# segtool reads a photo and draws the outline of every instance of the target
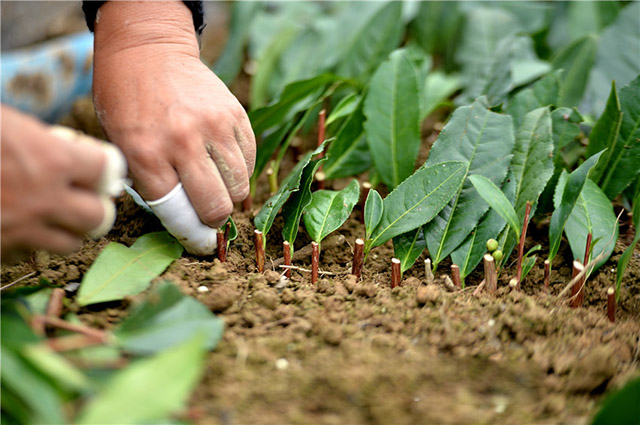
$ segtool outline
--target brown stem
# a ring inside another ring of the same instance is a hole
[[[364,252],[364,241],[358,238],[355,242],[352,268],[352,272],[351,274],[355,275],[358,280],[361,278],[362,268],[363,268]]]
[[[607,313],[608,317],[611,322],[615,322],[615,312],[616,308],[615,291],[613,287],[609,287],[607,290]]]
[[[264,252],[263,233],[256,229],[254,232],[254,237],[256,256],[256,263],[257,269],[259,273],[263,273],[264,271],[265,257]]]
[[[494,294],[497,289],[497,276],[495,262],[494,257],[490,254],[485,254],[483,258],[484,262],[485,281],[487,290],[490,294]]]
[[[49,301],[46,312],[46,316],[55,317],[60,317],[62,310],[62,306],[63,300],[65,296],[65,291],[61,288],[55,288],[52,292]]]
[[[451,276],[453,283],[454,284],[456,288],[461,289],[462,288],[461,283],[460,269],[458,265],[452,263],[451,268]]]
[[[283,244],[283,251],[284,265],[286,266],[290,266],[292,265],[291,260],[291,251],[290,244],[288,241],[284,241]],[[287,268],[285,272],[285,276],[290,279],[291,277],[291,269]]]
[[[544,262],[544,289],[548,291],[550,286],[550,262],[547,258]]]
[[[316,285],[318,278],[319,256],[319,244],[316,242],[311,242],[312,252],[312,262],[311,260],[312,270],[311,283]]]
[[[345,237],[341,234],[335,234],[328,237],[322,244],[325,250],[330,249],[334,247],[343,245],[346,241]],[[310,257],[312,253],[312,249],[311,245],[307,245],[302,248],[294,252],[292,256],[292,261],[302,261]],[[279,267],[284,264],[284,258],[280,258],[275,260],[271,261],[272,266],[275,268]]]
[[[217,252],[218,258],[220,262],[226,262],[227,256],[226,248],[227,246],[225,234],[225,231],[224,231],[220,229],[217,232]]]
[[[80,324],[71,323],[61,319],[57,317],[37,316],[39,321],[40,319],[46,325],[52,326],[57,328],[79,333],[95,339],[101,340],[102,342],[106,342],[107,338],[106,332],[96,329]]]
[[[431,261],[430,259],[426,259],[424,260],[425,272],[425,277],[427,284],[429,284],[433,283],[435,278],[433,274],[431,265]]]
[[[396,258],[392,258],[391,263],[392,261],[391,268],[391,285],[392,289],[400,285],[402,279],[401,266],[401,262],[400,260]]]
[[[486,281],[487,280],[483,279],[473,292],[472,295],[474,296],[478,296],[486,285]]]
[[[364,213],[365,203],[372,186],[370,182],[365,182],[361,184],[362,191],[361,189],[361,194],[359,206],[360,212],[360,221],[363,225],[364,223]]]
[[[571,301],[571,307],[576,308],[581,307],[583,303],[584,294],[583,290],[582,279],[577,279],[572,288]],[[584,269],[584,267],[579,261],[575,260],[573,262],[573,278],[576,278]]]
[[[583,264],[585,265],[589,263],[592,240],[592,233],[588,233],[586,241],[585,254]]]
[[[242,202],[242,210],[246,212],[250,212],[252,208],[252,197],[250,193]]]
[[[522,230],[520,237],[518,254],[517,265],[517,277],[516,275],[517,283],[517,289],[520,290],[520,285],[522,270],[522,263],[524,252],[524,245],[530,216],[531,208],[531,202],[527,200],[524,220]]]
[[[102,344],[105,342],[98,338],[81,334],[74,334],[61,337],[47,339],[46,343],[50,349],[57,352],[68,351],[80,349]]]

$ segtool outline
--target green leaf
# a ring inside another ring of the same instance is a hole
[[[602,425],[619,424],[640,425],[640,405],[637,400],[640,400],[640,379],[637,378],[629,382],[621,389],[609,395],[602,404],[600,409],[596,414],[591,425]]]
[[[203,336],[198,335],[180,345],[166,350],[151,358],[138,361],[115,375],[101,393],[91,400],[79,416],[77,424],[129,424],[152,423],[184,408],[191,392],[197,384],[203,370],[205,355]]]
[[[418,228],[406,233],[393,238],[394,256],[401,261],[401,272],[403,273],[412,266],[427,246],[423,228],[419,226]]]
[[[389,59],[380,65],[371,80],[370,88],[364,103],[364,114],[366,118],[364,125],[367,140],[375,167],[385,184],[393,189],[412,173],[420,144],[420,104],[418,82],[415,68],[405,50],[397,50],[390,55]]]
[[[635,236],[631,244],[629,245],[620,258],[617,265],[616,286],[616,299],[619,300],[622,281],[626,268],[633,254],[636,245],[640,240],[640,194],[637,194],[633,202],[633,207],[632,216],[635,230],[636,230]]]
[[[371,188],[365,201],[364,212],[365,233],[365,237],[368,241],[373,232],[377,227],[381,220],[383,212],[383,201],[379,193],[375,189]]]
[[[357,21],[358,29],[346,42],[337,70],[338,75],[365,80],[384,58],[399,44],[403,26],[401,21],[402,3],[392,1],[380,6],[377,12],[365,19],[351,21],[350,25]]]
[[[419,8],[417,17],[412,23],[410,28],[415,35],[416,41],[427,53],[436,55],[443,58],[445,70],[450,71],[454,66],[454,59],[456,52],[462,33],[464,17],[458,3],[452,2],[426,2],[419,2]]]
[[[272,102],[267,106],[254,110],[249,113],[249,117],[254,131],[257,135],[260,135],[266,130],[277,125],[281,124],[292,110],[298,112],[306,108],[324,90],[325,86],[339,80],[339,78],[330,74],[323,74],[304,80],[294,82],[286,86],[278,99]]]
[[[620,107],[622,112],[621,123],[613,105],[611,112],[608,107],[613,102],[608,102],[607,109],[594,128],[594,132],[598,129],[598,134],[594,135],[594,140],[606,140],[608,149],[606,163],[602,165],[604,171],[599,183],[604,192],[612,199],[619,194],[635,180],[640,174],[640,121],[640,76],[620,90]],[[615,139],[616,128],[619,124],[619,131]]]
[[[536,258],[535,254],[534,256],[526,256],[523,260],[522,265],[521,280],[524,280],[535,264],[537,256]]]
[[[341,99],[332,110],[326,120],[326,126],[329,126],[333,123],[343,118],[351,115],[358,107],[361,103],[362,98],[359,96],[357,92],[353,91],[348,94]]]
[[[319,190],[313,193],[311,202],[306,208],[303,220],[307,231],[313,240],[319,243],[328,235],[339,228],[348,218],[359,198],[359,184],[357,180],[353,180],[350,184],[340,191]]]
[[[364,119],[361,103],[344,122],[336,134],[335,139],[329,146],[327,153],[328,160],[323,169],[327,178],[330,179],[341,178],[356,175],[368,169],[371,163],[371,157],[364,136],[364,131],[363,127]]]
[[[598,186],[592,181],[588,179],[566,223],[564,231],[570,245],[574,258],[583,261],[585,254],[586,240],[588,233],[592,233],[592,258],[604,253],[605,258],[595,266],[594,271],[604,264],[613,251],[618,237],[618,227],[612,204]],[[563,192],[560,188],[564,189],[568,177],[566,173],[560,178],[554,199],[554,204],[557,209],[563,197]]]
[[[452,75],[446,74],[440,71],[433,71],[428,73],[423,83],[423,87],[421,99],[421,112],[420,116],[422,120],[428,116],[439,107],[446,103],[447,99],[461,87],[460,78],[456,75]]]
[[[260,2],[233,2],[232,7],[229,28],[229,38],[220,57],[216,62],[213,68],[214,72],[225,84],[229,85],[236,77],[241,69],[244,58],[244,54],[243,50],[251,27],[251,23],[261,6]]]
[[[611,81],[615,80],[618,87],[623,87],[636,78],[640,72],[640,61],[637,56],[640,49],[640,27],[637,22],[640,15],[640,5],[636,2],[631,2],[618,13],[616,20],[601,32],[598,44],[598,49],[594,65],[590,75],[587,91],[595,115],[599,114],[604,108]],[[609,4],[615,4],[615,2],[596,2],[600,5]]]
[[[580,130],[579,123],[583,121],[583,119],[579,112],[575,109],[561,107],[552,111],[551,115],[552,121],[554,148],[554,162],[557,162],[560,155],[560,150],[571,142],[577,139],[580,134]]]
[[[271,159],[274,153],[286,138],[288,134],[296,133],[302,125],[301,120],[298,116],[288,121],[278,128],[268,132],[262,140],[257,147],[256,158],[254,170],[252,177],[252,185],[255,185],[258,178]]]
[[[518,92],[510,99],[506,109],[507,113],[512,116],[516,129],[520,126],[526,114],[536,108],[554,105],[558,103],[561,81],[562,70],[558,70],[550,73],[529,87]]]
[[[227,237],[227,248],[229,248],[230,242],[238,238],[238,232],[237,227],[234,221],[230,215],[229,217],[226,224],[224,225],[229,225],[229,231]]]
[[[277,193],[267,200],[256,216],[254,222],[256,228],[264,233],[264,242],[266,245],[266,236],[272,225],[279,210],[289,198],[291,194],[299,190],[301,180],[304,169],[309,163],[312,156],[321,152],[324,148],[324,144],[314,151],[306,153],[294,167],[289,174],[281,184]]]
[[[282,232],[283,240],[289,242],[292,250],[293,245],[298,233],[300,220],[306,207],[311,203],[312,197],[311,186],[314,180],[315,175],[319,167],[326,159],[322,159],[311,161],[304,169],[302,176],[299,190],[293,193],[289,199],[282,207],[282,216],[284,220],[284,224]]]
[[[34,345],[25,346],[22,351],[23,356],[37,369],[53,381],[67,390],[72,391],[85,391],[91,388],[90,383],[86,376],[60,355],[51,350],[48,346],[38,344]]]
[[[591,177],[593,181],[600,183],[611,164],[611,159],[616,152],[616,145],[619,140],[620,129],[622,122],[622,114],[619,97],[616,88],[615,81],[611,81],[611,88],[606,107],[603,113],[595,124],[589,136],[589,142],[585,155],[588,157],[604,149],[608,149],[607,153],[603,159],[593,171]]]
[[[214,316],[208,308],[193,298],[185,295],[172,283],[166,281],[155,286],[144,301],[132,307],[128,316],[117,328],[114,333],[120,347],[128,352],[138,354],[152,354],[183,343],[197,335],[205,336],[200,340],[204,349],[213,349],[221,337],[224,326],[222,320]]]
[[[384,199],[382,217],[379,224],[372,233],[369,248],[379,246],[394,237],[410,231],[431,221],[444,207],[458,191],[463,182],[468,169],[468,163],[456,161],[451,161],[419,169],[402,183]]]
[[[495,113],[486,108],[481,101],[475,101],[472,106],[461,107],[457,109],[431,148],[425,167],[449,160],[469,162],[468,177],[476,175],[485,177],[500,185],[506,176],[514,144],[512,121],[510,116]],[[425,228],[425,234],[429,251],[435,267],[464,241],[468,235],[475,227],[488,208],[479,193],[473,187],[470,181],[465,180],[459,191],[448,205]]]
[[[149,285],[152,279],[158,276],[175,260],[181,256],[183,249],[179,242],[172,237],[166,232],[157,232],[143,235],[129,248],[121,244],[112,242],[103,250],[84,276],[76,300],[80,306],[122,299],[127,296],[135,295],[145,290]]]
[[[510,168],[513,172],[516,180],[516,200],[515,209],[521,224],[524,220],[525,210],[527,201],[535,204],[554,171],[553,156],[553,143],[550,112],[548,108],[538,108],[526,114],[521,125],[518,129],[516,135],[516,141]]]
[[[559,102],[557,106],[564,106],[571,107],[579,105],[583,97],[587,83],[589,73],[594,62],[597,48],[597,39],[594,35],[589,35],[576,40],[564,48],[553,58],[552,63],[554,69],[564,69]]]
[[[515,210],[503,192],[489,179],[481,175],[475,175],[468,178],[482,198],[502,219],[508,223],[511,229],[519,239],[521,230],[520,227],[518,217]]]
[[[548,258],[551,262],[559,250],[561,239],[565,224],[574,207],[592,169],[596,164],[604,151],[602,151],[592,156],[582,164],[567,177],[560,177],[565,183],[561,189],[563,194],[561,200],[560,205],[556,207],[552,215],[549,230],[549,253]],[[566,174],[565,170],[562,174]]]

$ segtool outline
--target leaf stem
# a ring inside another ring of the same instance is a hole
[[[217,232],[217,256],[220,262],[226,262],[227,255],[227,244],[224,230],[220,229]]]
[[[287,241],[283,241],[283,251],[284,265],[286,266],[290,266],[292,265],[291,260],[291,250],[290,243]],[[290,268],[287,268],[285,272],[285,276],[289,279],[291,278],[291,272]]]
[[[364,241],[358,238],[355,242],[354,251],[353,261],[352,266],[352,272],[351,274],[355,275],[358,280],[360,280],[363,266],[364,254]]]
[[[493,295],[497,289],[497,276],[495,262],[494,257],[490,254],[485,254],[483,258],[484,264],[484,268],[486,287],[488,292]]]
[[[451,268],[451,275],[453,283],[457,289],[461,289],[462,287],[460,272],[460,269],[458,265],[452,263]]]
[[[396,258],[392,258],[391,263],[391,287],[392,289],[400,285],[402,279],[401,266],[401,262],[400,260]]]
[[[311,281],[312,284],[316,284],[318,279],[319,257],[319,245],[316,241],[311,242],[312,252],[311,264],[312,268]]]
[[[256,263],[259,274],[264,272],[265,257],[264,254],[264,241],[263,234],[260,230],[256,229],[254,231],[254,237],[256,256]]]
[[[609,319],[613,324],[615,321],[616,300],[615,297],[615,290],[612,286],[607,289],[607,314]]]

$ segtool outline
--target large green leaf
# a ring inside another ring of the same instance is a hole
[[[520,227],[517,215],[511,203],[506,196],[504,192],[499,189],[491,180],[481,175],[473,175],[469,179],[484,201],[508,224],[518,238],[520,235]]]
[[[244,58],[243,51],[251,27],[251,23],[261,6],[260,2],[234,2],[232,6],[229,27],[229,37],[221,56],[216,62],[213,69],[217,76],[227,85],[231,83],[236,77],[241,69]]]
[[[314,180],[315,175],[319,167],[326,159],[320,159],[311,161],[304,169],[300,184],[300,190],[294,192],[286,203],[282,207],[282,215],[284,222],[282,233],[284,241],[288,241],[292,247],[297,236],[301,218],[306,207],[311,203],[312,197],[311,186]]]
[[[164,351],[151,358],[140,360],[114,375],[107,386],[89,402],[79,416],[77,424],[129,424],[152,423],[159,421],[184,408],[188,398],[198,381],[203,370],[205,355],[203,336],[197,335],[182,344]]]
[[[359,184],[357,180],[353,180],[350,184],[340,191],[320,190],[313,193],[311,203],[307,206],[303,219],[306,229],[313,240],[319,243],[328,235],[339,228],[348,218],[359,199]]]
[[[632,215],[635,231],[635,236],[631,244],[629,245],[620,258],[617,265],[616,286],[616,298],[619,300],[622,281],[626,268],[634,252],[635,247],[640,240],[640,193],[636,195],[636,196],[633,202],[633,208]]]
[[[604,151],[602,151],[592,156],[582,164],[567,177],[563,175],[560,179],[565,182],[562,189],[563,193],[561,200],[560,205],[556,207],[552,215],[549,230],[549,253],[548,258],[551,262],[558,251],[565,224],[569,217],[587,180],[590,172],[601,156]],[[565,170],[562,174],[566,174]]]
[[[548,108],[538,108],[526,114],[521,125],[518,129],[516,135],[516,140],[510,167],[516,179],[516,201],[515,208],[519,218],[519,222],[523,221],[527,201],[535,204],[554,171],[553,156],[553,142],[550,113]]]
[[[380,222],[383,212],[383,201],[380,195],[373,187],[369,192],[365,201],[364,212],[365,236],[368,240],[373,233],[373,232]]]
[[[631,2],[622,9],[614,22],[602,31],[599,39],[597,53],[594,65],[590,75],[587,90],[595,115],[599,114],[604,108],[611,81],[615,80],[619,88],[628,84],[640,74],[640,61],[639,57],[640,47],[640,25],[638,25],[638,16],[640,16],[640,5],[636,2]],[[614,3],[616,2],[594,2],[598,4]],[[575,2],[579,3],[589,3],[587,2]]]
[[[501,231],[506,225],[505,221],[496,210],[492,208],[487,212],[473,232],[467,238],[455,251],[451,253],[452,262],[460,267],[460,272],[463,279],[471,273],[481,261],[486,251],[486,241],[491,238],[497,239]],[[503,184],[503,192],[511,204],[515,199],[515,179],[507,179]]]
[[[554,144],[554,161],[557,164],[561,149],[566,146],[571,142],[577,139],[580,134],[580,130],[579,123],[583,121],[583,119],[579,112],[575,109],[570,109],[563,106],[552,111],[551,115],[552,121],[553,138]]]
[[[578,106],[583,97],[587,83],[589,73],[594,62],[597,48],[597,40],[593,35],[589,35],[576,40],[561,50],[554,58],[552,62],[554,69],[564,69],[562,84],[558,105],[570,107]]]
[[[205,336],[201,341],[205,349],[213,349],[221,337],[224,325],[221,319],[214,316],[208,308],[193,298],[185,295],[173,284],[165,281],[153,289],[145,300],[132,308],[129,315],[118,327],[114,332],[118,345],[128,352],[138,354],[151,354],[181,344],[197,335]]]
[[[565,225],[565,234],[569,242],[573,256],[580,261],[584,260],[587,235],[592,232],[592,258],[604,253],[604,259],[597,264],[594,270],[603,265],[612,253],[618,237],[618,227],[612,204],[599,187],[592,181],[588,179]],[[554,200],[555,207],[559,208],[568,176],[564,174],[559,180]]]
[[[433,71],[428,73],[425,79],[422,83],[423,87],[421,99],[421,119],[424,119],[440,106],[446,103],[449,97],[460,88],[461,84],[459,76],[446,74],[440,71]]]
[[[608,171],[612,158],[616,151],[616,145],[619,141],[620,127],[622,123],[622,113],[615,81],[611,81],[611,88],[606,107],[603,113],[595,124],[589,136],[589,142],[586,152],[587,157],[592,155],[604,149],[608,149],[607,153],[591,174],[591,179],[596,182],[600,182],[603,177]]]
[[[266,235],[270,229],[276,216],[281,208],[289,198],[291,194],[299,190],[303,172],[305,168],[309,163],[312,156],[321,152],[324,148],[324,144],[314,151],[309,152],[304,155],[294,167],[286,178],[282,182],[277,193],[267,200],[256,216],[254,222],[256,228],[264,233],[264,242],[266,246]]]
[[[367,16],[363,19],[353,20],[347,24],[352,25],[356,23],[358,29],[345,42],[345,46],[337,70],[339,75],[351,78],[365,80],[378,65],[399,43],[402,32],[402,23],[401,18],[402,2],[391,1],[380,6],[374,14]]]
[[[461,107],[457,109],[431,148],[425,167],[450,160],[469,162],[468,176],[484,176],[500,186],[506,176],[514,144],[512,120],[510,116],[495,113],[486,108],[482,101],[475,101],[472,106]],[[427,244],[435,267],[466,239],[467,235],[473,230],[488,208],[481,196],[474,188],[470,181],[465,180],[463,185],[453,199],[425,228]]]
[[[395,187],[412,173],[420,144],[420,104],[418,82],[415,68],[405,50],[397,50],[390,55],[389,59],[379,66],[370,83],[370,88],[364,103],[364,114],[366,118],[364,125],[367,141],[369,145],[375,167],[384,183],[391,188]]]
[[[172,237],[166,232],[158,232],[143,235],[129,248],[118,243],[112,242],[103,250],[84,276],[76,300],[80,306],[109,301],[119,300],[127,296],[135,295],[145,290],[149,285],[152,279],[159,275],[175,260],[181,256],[183,249],[179,242]]]
[[[623,388],[609,395],[604,401],[600,409],[596,414],[591,425],[606,425],[617,424],[640,425],[640,403],[637,402],[640,400],[640,378],[637,378],[627,383]]]
[[[423,228],[419,226],[418,228],[406,233],[393,238],[394,256],[401,261],[401,271],[402,273],[412,266],[427,246]]]
[[[590,138],[590,144],[594,142],[594,149],[603,145],[608,149],[605,160],[602,164],[598,166],[598,171],[602,174],[599,181],[600,186],[611,200],[620,193],[635,180],[640,173],[640,114],[640,76],[626,86],[622,88],[619,95],[619,106],[616,105],[615,86],[612,87],[612,91],[603,116],[598,120]]]
[[[451,161],[419,169],[402,183],[384,199],[382,217],[378,225],[373,232],[367,248],[379,246],[394,237],[405,233],[431,221],[453,197],[459,190],[463,182],[468,169],[468,163],[456,161]]]
[[[509,101],[506,110],[512,117],[514,121],[514,125],[517,129],[521,125],[525,115],[534,109],[547,106],[557,105],[559,97],[561,81],[562,70],[558,70],[553,72],[542,78],[531,86],[516,93]]]
[[[328,160],[323,169],[328,179],[332,179],[346,177],[356,175],[368,169],[371,164],[371,157],[364,136],[364,128],[363,130],[364,117],[360,103],[340,127],[335,136],[335,140],[331,142],[327,151],[327,156]]]

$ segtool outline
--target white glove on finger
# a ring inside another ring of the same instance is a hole
[[[181,183],[178,183],[170,192],[158,200],[152,201],[148,201],[147,204],[169,232],[181,243],[190,254],[197,255],[211,255],[216,251],[217,245],[217,230],[202,223],[190,201]]]

